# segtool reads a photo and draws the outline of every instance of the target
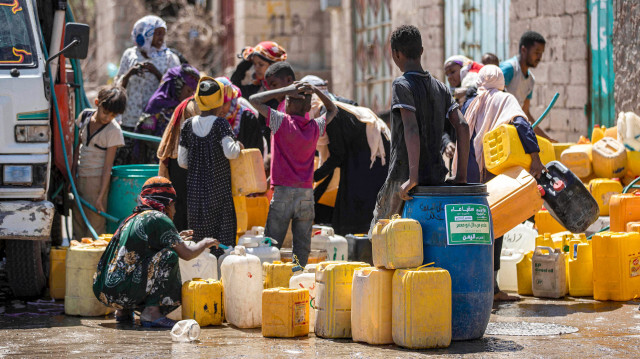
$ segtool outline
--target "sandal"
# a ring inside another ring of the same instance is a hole
[[[173,328],[173,327],[176,323],[177,322],[166,317],[162,317],[153,321],[147,321],[141,320],[140,322],[143,327],[152,328]]]
[[[131,310],[121,310],[119,311],[123,314],[119,315],[115,315],[115,319],[117,323],[135,323],[135,319],[134,312]]]

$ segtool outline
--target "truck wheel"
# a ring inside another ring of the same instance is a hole
[[[46,286],[46,273],[48,270],[48,252],[47,254],[48,243],[43,241],[27,240],[6,240],[6,270],[9,284],[13,292],[14,296],[31,298],[40,296],[43,292]]]
[[[61,246],[63,242],[62,225],[62,218],[59,212],[56,211],[53,218],[51,230],[51,246]]]

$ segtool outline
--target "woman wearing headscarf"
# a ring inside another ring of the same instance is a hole
[[[163,75],[162,80],[159,86],[153,94],[145,107],[144,112],[136,126],[134,132],[156,136],[162,136],[176,107],[184,100],[190,97],[195,93],[200,75],[196,69],[187,64],[182,65],[171,68]],[[135,140],[132,155],[132,163],[157,163],[158,159],[156,155],[158,147],[156,143],[140,140]]]
[[[167,27],[165,21],[156,16],[148,15],[138,20],[134,25],[131,35],[134,46],[125,50],[122,56],[119,69],[115,79],[116,84],[126,89],[128,101],[125,111],[121,117],[121,126],[123,130],[133,132],[149,100],[158,87],[165,72],[169,69],[181,65],[178,56],[168,49],[165,44],[165,38]],[[116,164],[127,164],[130,160],[130,153],[132,149],[132,141],[126,139],[125,146],[119,149],[116,159]]]
[[[504,124],[511,124],[516,128],[521,142],[526,153],[530,154],[532,159],[530,170],[531,175],[537,179],[545,168],[540,159],[537,139],[528,121],[524,112],[515,97],[511,94],[504,92],[505,84],[504,76],[500,68],[494,65],[486,65],[479,71],[477,83],[478,88],[477,95],[465,109],[465,117],[469,124],[469,130],[472,135],[467,173],[467,183],[487,182],[495,177],[485,167],[483,151],[483,139],[485,134]],[[503,237],[494,239],[494,278],[497,278],[497,273],[500,268],[500,258]],[[510,296],[500,290],[495,280],[494,283],[494,301],[507,301],[518,300],[518,297]]]
[[[171,220],[175,210],[174,205],[176,194],[170,181],[162,177],[153,177],[146,181],[138,198],[138,205],[130,216],[122,222],[107,247],[98,264],[93,285],[94,294],[103,304],[116,309],[116,321],[134,323],[133,310],[141,310],[140,321],[143,326],[170,328],[176,323],[165,316],[181,305],[181,281],[178,259],[190,260],[196,257],[206,249],[218,245],[216,240],[209,238],[203,240],[194,246],[187,246],[184,241],[190,239],[191,233],[187,232],[178,233]]]
[[[242,59],[231,76],[231,82],[241,90],[242,96],[246,99],[255,94],[266,90],[265,77],[265,73],[269,66],[276,62],[285,61],[287,58],[286,50],[275,42],[271,41],[264,41],[253,47],[248,47],[244,48],[239,56]],[[243,85],[242,83],[247,73],[253,66],[254,70],[250,83]]]

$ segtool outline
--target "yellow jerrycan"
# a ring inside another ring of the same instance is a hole
[[[262,335],[265,337],[272,337],[289,338],[309,335],[309,290],[303,288],[293,289],[280,287],[276,288],[264,289],[262,296]]]
[[[448,271],[441,268],[433,268],[427,267],[431,263],[414,269],[397,269],[393,277],[392,312],[392,334],[395,344],[410,349],[442,348],[450,345],[452,336],[451,332],[452,314],[451,278]]]
[[[603,232],[594,235],[592,239],[593,253],[593,296],[595,300],[628,301],[640,296],[640,233],[633,232],[629,233]]]
[[[598,204],[600,211],[600,216],[609,216],[609,205],[610,199],[613,195],[622,193],[623,189],[622,185],[620,181],[604,178],[598,178],[590,181],[588,187],[589,191],[594,198]]]
[[[580,144],[578,145],[574,145],[562,152],[560,158],[560,162],[563,164],[577,176],[582,179],[588,178],[593,173],[592,162],[592,152],[593,144]]]
[[[517,291],[519,295],[533,295],[532,286],[532,262],[533,250],[524,255],[522,259],[518,262],[516,266],[517,272],[517,281],[518,289]]]
[[[610,137],[605,137],[593,145],[593,151],[592,155],[593,161],[592,163],[594,174],[600,178],[607,178],[622,177],[626,173],[627,157],[626,149],[622,143]]]
[[[360,268],[369,267],[368,264],[361,262],[321,262],[316,269],[316,319],[315,332],[317,336],[325,338],[351,338],[351,304],[352,284],[354,271]]]
[[[636,221],[640,221],[640,192],[633,193],[629,193],[614,195],[611,197],[609,205],[610,229],[613,232],[624,232],[628,222]]]
[[[234,208],[235,208],[237,225],[237,234],[241,234],[247,231],[248,227],[248,218],[246,198],[245,196],[233,196]]]
[[[533,295],[537,297],[558,298],[563,297],[567,293],[565,259],[564,253],[559,249],[554,249],[550,247],[536,247],[532,259],[532,287]]]
[[[293,276],[293,269],[296,264],[290,263],[284,263],[280,261],[275,261],[272,263],[266,262],[262,263],[263,267],[264,287],[266,289],[274,288],[279,287],[289,287],[290,278]]]
[[[640,222],[628,222],[627,225],[626,232],[639,232],[640,234]]]
[[[100,316],[108,314],[115,310],[104,305],[95,297],[93,290],[93,278],[99,261],[106,248],[106,245],[84,244],[70,247],[66,256],[65,313],[67,315],[90,316]]]
[[[49,283],[49,290],[51,298],[56,299],[64,299],[65,295],[66,265],[66,256],[68,247],[52,247],[50,251],[50,260]]]
[[[405,218],[396,215],[390,220],[383,219],[379,221],[374,228],[372,232],[372,249],[373,263],[375,267],[391,269],[402,268],[409,268],[419,266],[423,261],[423,247],[422,228],[417,220]]]
[[[223,310],[223,287],[220,281],[212,279],[193,278],[193,279],[182,284],[182,319],[193,319],[202,327],[212,325],[222,325],[224,317]]]
[[[562,152],[571,147],[577,144],[573,143],[552,143],[554,150],[556,160],[560,160]]]
[[[242,150],[238,158],[230,160],[232,196],[246,195],[254,193],[263,193],[267,191],[267,185],[263,159],[262,155],[259,149],[252,148]]]
[[[589,297],[593,296],[593,255],[591,243],[583,243],[581,240],[570,240],[569,271],[569,294],[574,297]]]
[[[485,134],[483,141],[483,152],[486,169],[492,173],[497,175],[514,166],[519,166],[529,171],[531,163],[531,156],[525,152],[516,129],[513,125],[504,124],[499,126],[495,129]],[[555,160],[555,152],[553,146],[550,141],[541,137],[537,136],[540,151],[539,156],[543,165]]]
[[[270,204],[269,199],[265,196],[259,196],[255,197],[246,197],[246,203],[247,217],[248,223],[246,228],[261,227],[265,227],[269,209]]]
[[[627,164],[628,174],[629,174],[633,177],[640,176],[640,151],[633,151],[627,150]]]
[[[552,234],[566,231],[566,228],[559,223],[556,219],[551,216],[550,212],[545,209],[542,209],[537,212],[534,217],[535,225],[537,229],[539,234],[546,234],[544,233]]]
[[[352,339],[356,342],[363,342],[374,345],[393,344],[392,329],[392,282],[395,271],[381,268],[368,267],[359,269],[354,272],[351,300],[351,317]]]

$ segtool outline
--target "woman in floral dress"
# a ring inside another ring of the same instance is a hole
[[[206,238],[194,246],[187,246],[184,241],[190,239],[190,231],[178,233],[171,219],[175,211],[174,206],[176,195],[171,182],[163,177],[153,177],[146,181],[138,198],[138,206],[134,209],[133,214],[124,221],[115,233],[98,264],[93,286],[94,294],[103,304],[117,309],[115,318],[119,322],[134,322],[133,310],[141,310],[140,321],[144,327],[171,327],[176,323],[165,316],[181,305],[181,279],[179,270],[178,259],[190,260],[196,257],[206,249],[218,245],[217,241],[211,238]]]

